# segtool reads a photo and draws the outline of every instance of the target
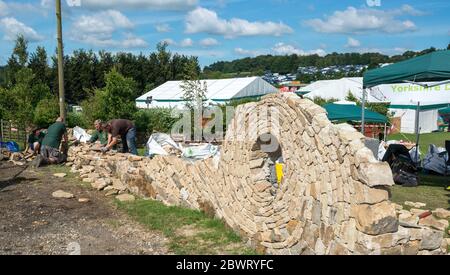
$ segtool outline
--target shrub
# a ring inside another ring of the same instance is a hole
[[[149,135],[155,132],[170,133],[172,127],[178,120],[178,118],[171,118],[172,109],[168,108],[156,108],[152,109],[144,110],[140,110],[134,114],[134,122],[136,127],[139,132]]]
[[[88,127],[89,129],[92,124],[90,124],[86,123],[84,116],[82,114],[70,112],[70,113],[67,114],[67,124],[69,128],[73,128],[77,126],[87,129]]]
[[[50,97],[52,98],[47,98],[40,100],[34,112],[34,116],[33,121],[34,124],[39,127],[46,128],[55,122],[55,121],[59,115],[59,106],[58,99],[55,97]]]

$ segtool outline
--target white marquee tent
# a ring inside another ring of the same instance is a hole
[[[300,89],[299,91],[310,92],[304,96],[307,98],[313,99],[316,97],[320,97],[328,100],[331,99],[335,99],[341,101],[345,101],[349,93],[351,93],[355,96],[360,99],[362,98],[363,77],[356,77],[354,78],[345,78],[333,80],[323,80],[317,81],[311,84]]]
[[[417,106],[420,102],[419,126],[421,129],[421,133],[429,133],[438,129],[437,121],[438,119],[438,109],[450,106],[450,83],[430,88],[426,88],[416,85],[408,83],[381,85],[367,90],[368,94],[367,101],[374,103],[381,102],[390,103],[390,109],[394,117],[401,117],[401,127],[400,131],[404,133],[414,133],[415,129],[415,121]],[[349,92],[361,100],[362,94],[363,78],[343,78],[336,80],[325,80],[315,82],[301,89],[301,91],[310,91],[304,96],[311,99],[318,97],[326,99],[335,99],[341,101],[345,101]]]
[[[207,89],[206,97],[209,103],[218,104],[222,104],[230,100],[256,97],[263,96],[272,93],[277,93],[278,90],[260,77],[250,77],[246,78],[223,79],[217,80],[202,80],[202,82],[206,81]],[[184,93],[181,87],[182,81],[169,81],[162,85],[136,99],[136,104],[138,108],[153,108],[157,107],[184,108],[184,102],[182,98]],[[151,103],[147,106],[147,100],[150,96],[152,98]]]

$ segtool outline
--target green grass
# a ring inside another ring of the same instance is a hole
[[[450,133],[448,132],[439,132],[441,133],[437,133],[421,134],[420,137],[419,141],[420,151],[423,157],[427,154],[429,147],[430,144],[434,144],[440,147],[444,147],[445,146],[445,142],[446,140],[450,140]],[[417,142],[416,141],[416,138],[415,134],[398,134],[389,135],[387,140],[400,140],[409,141],[413,143]]]
[[[166,206],[160,202],[151,200],[136,200],[138,201],[127,203],[117,202],[119,208],[124,210],[138,221],[146,226],[150,229],[160,231],[169,239],[169,247],[172,252],[179,255],[194,254],[202,255],[221,254],[234,255],[232,254],[247,255],[257,254],[251,249],[245,247],[240,238],[220,220],[210,218],[201,212],[180,207]]]
[[[138,155],[141,156],[145,156],[146,150],[146,148],[138,148],[137,151],[138,151]]]
[[[392,196],[391,200],[398,204],[403,205],[405,201],[418,202],[422,202],[427,204],[427,209],[433,210],[437,208],[442,208],[450,210],[450,191],[446,190],[446,188],[450,183],[450,178],[441,176],[425,175],[421,174],[420,177],[420,185],[417,187],[411,187],[393,186],[391,189]]]

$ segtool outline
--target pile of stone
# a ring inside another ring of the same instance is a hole
[[[94,152],[86,145],[71,148],[69,162],[73,172],[78,172],[83,179],[97,189],[124,193],[128,192],[158,200],[168,205],[176,205],[202,210],[222,220],[259,252],[273,254],[446,254],[447,244],[442,229],[444,225],[442,210],[436,210],[433,216],[425,216],[412,210],[406,212],[399,206],[389,201],[389,186],[394,185],[389,164],[377,162],[370,150],[363,143],[364,137],[349,125],[333,125],[327,118],[325,110],[309,100],[301,99],[294,95],[268,95],[259,102],[238,106],[235,117],[228,126],[227,135],[221,151],[221,158],[218,164],[211,159],[191,163],[174,156],[158,156],[152,159],[120,154]],[[267,144],[260,143],[262,135],[271,134],[273,143],[281,145],[276,155],[284,160],[284,177],[281,184],[275,186],[264,177],[264,160],[273,157],[274,151],[267,150]]]
[[[78,173],[83,182],[88,183],[96,190],[105,192],[105,196],[112,196],[125,193],[127,191],[127,187],[118,179],[114,177],[113,171],[109,163],[105,160],[109,157],[114,157],[114,153],[101,154],[96,151],[90,145],[83,144],[76,146],[72,146],[69,150],[69,157],[66,165],[71,167],[71,173]]]

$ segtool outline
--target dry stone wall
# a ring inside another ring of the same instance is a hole
[[[267,96],[259,102],[238,106],[235,117],[228,127],[226,139],[221,149],[221,160],[217,163],[212,159],[191,163],[173,156],[159,156],[152,159],[122,154],[101,154],[91,151],[85,146],[71,147],[69,162],[74,172],[79,172],[81,178],[99,190],[106,188],[121,193],[128,191],[146,197],[158,200],[166,204],[200,209],[222,220],[242,236],[248,243],[259,251],[270,254],[441,254],[446,252],[446,242],[443,238],[443,232],[415,224],[410,226],[400,225],[397,206],[389,201],[389,186],[393,185],[392,174],[388,164],[376,161],[370,150],[364,146],[362,135],[348,125],[333,125],[327,118],[325,110],[308,100],[287,94]],[[284,177],[280,185],[268,181],[267,162],[281,158],[284,163]]]

